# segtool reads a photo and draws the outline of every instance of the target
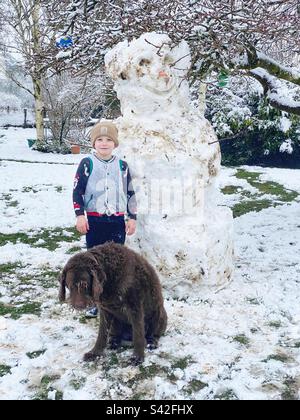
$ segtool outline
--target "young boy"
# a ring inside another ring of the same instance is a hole
[[[91,143],[96,152],[81,160],[76,173],[74,182],[73,199],[73,204],[76,216],[76,227],[79,233],[86,235],[86,243],[88,249],[109,241],[124,244],[126,235],[134,234],[136,227],[136,206],[135,193],[132,187],[131,177],[127,163],[111,153],[119,145],[117,128],[110,120],[95,124],[90,133]],[[95,307],[86,312],[87,317],[97,317],[97,308]],[[125,224],[124,215],[127,220]]]

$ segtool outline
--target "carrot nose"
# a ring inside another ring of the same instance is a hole
[[[158,76],[160,77],[169,78],[169,76],[165,71],[161,70],[161,72],[160,70]]]

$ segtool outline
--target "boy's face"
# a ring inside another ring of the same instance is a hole
[[[110,138],[105,136],[100,136],[95,142],[94,147],[98,155],[103,158],[107,158],[111,157],[113,149],[115,148],[115,146],[114,142]]]

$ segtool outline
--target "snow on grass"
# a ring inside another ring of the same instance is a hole
[[[294,190],[300,193],[300,171],[295,169],[289,169],[269,168],[261,168],[258,170],[262,173],[261,180],[264,181],[271,181],[281,183],[285,188],[289,189]]]
[[[9,114],[6,110],[2,110],[1,112],[0,110],[0,126],[9,125],[17,125],[22,126],[24,123],[24,110],[14,111],[10,111]],[[34,120],[35,120],[34,113],[29,109],[27,109],[27,124],[33,124]],[[3,96],[2,95],[1,102],[2,108],[4,105]]]
[[[195,291],[195,295],[184,301],[174,300],[166,295],[165,303],[169,319],[167,331],[156,351],[146,353],[146,360],[142,366],[134,367],[128,362],[133,349],[125,347],[117,351],[107,351],[98,362],[84,363],[81,356],[93,346],[97,334],[98,320],[85,320],[83,314],[58,301],[58,274],[70,255],[83,247],[85,240],[76,236],[73,231],[74,220],[71,197],[72,180],[76,165],[64,165],[62,156],[43,155],[43,161],[57,159],[58,165],[16,162],[22,159],[17,146],[27,135],[27,131],[10,129],[4,143],[0,144],[1,156],[0,174],[1,178],[0,193],[1,218],[0,241],[0,399],[154,399],[298,399],[300,379],[300,314],[299,310],[300,288],[300,240],[299,202],[296,194],[291,202],[282,201],[279,207],[270,206],[258,212],[246,212],[235,220],[235,274],[231,284],[217,292]],[[272,203],[289,188],[299,192],[300,171],[263,168],[243,167],[241,173],[236,169],[223,169],[220,184],[224,191],[223,200],[234,198],[232,205],[261,193],[267,195]],[[26,160],[37,161],[37,152],[26,150]],[[10,157],[15,161],[8,161],[1,153],[11,148]],[[68,156],[68,163],[76,163],[78,156]],[[274,190],[274,181],[282,186]],[[253,181],[262,185],[253,187]],[[4,147],[9,140],[10,147]]]
[[[230,206],[233,211],[233,217],[239,217],[252,211],[257,212],[270,207],[277,207],[289,202],[299,201],[299,193],[295,190],[291,190],[283,184],[288,184],[288,176],[283,172],[277,174],[278,179],[283,183],[273,182],[271,172],[269,176],[261,171],[262,168],[245,166],[235,169],[223,169],[224,177],[222,177],[219,183],[219,187],[224,197],[220,200],[220,204]],[[297,171],[295,178],[300,179]]]
[[[0,128],[0,159],[24,161],[37,162],[49,162],[49,171],[53,173],[57,170],[57,165],[53,166],[55,163],[76,164],[82,159],[83,155],[61,155],[53,153],[44,153],[36,151],[30,149],[28,145],[27,139],[36,139],[36,129],[30,129],[10,128],[8,129]]]

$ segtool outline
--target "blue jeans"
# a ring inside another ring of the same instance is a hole
[[[89,230],[86,235],[87,250],[95,246],[103,244],[108,241],[112,241],[116,243],[123,244],[125,243],[126,234],[125,231],[125,225],[124,216],[107,216],[105,215],[100,217],[96,216],[88,216]]]

